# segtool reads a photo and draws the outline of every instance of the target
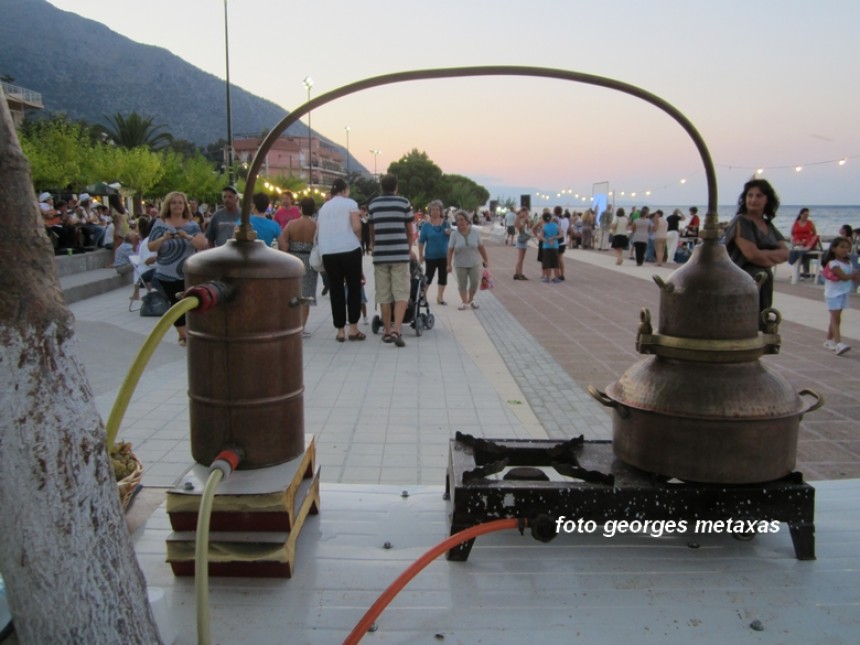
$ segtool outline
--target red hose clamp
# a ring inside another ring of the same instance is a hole
[[[241,456],[236,449],[224,449],[216,456],[216,461],[223,460],[229,464],[231,471],[236,469],[241,459]]]
[[[184,292],[183,297],[194,296],[198,298],[199,302],[198,306],[193,310],[196,313],[202,313],[219,305],[230,300],[233,294],[232,289],[222,282],[216,281],[208,281],[191,287]]]

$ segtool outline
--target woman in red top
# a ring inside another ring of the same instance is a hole
[[[813,222],[809,218],[809,209],[804,207],[800,211],[792,227],[791,233],[792,245],[799,246],[809,249],[813,247],[818,241],[816,228]]]
[[[801,208],[795,221],[792,226],[791,235],[792,246],[796,249],[801,249],[807,251],[816,248],[819,243],[819,237],[817,233],[815,225],[809,217],[810,212],[808,208]],[[803,253],[802,260],[802,272],[801,277],[810,277],[809,270],[810,257]]]

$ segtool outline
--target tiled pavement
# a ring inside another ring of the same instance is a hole
[[[478,295],[478,311],[457,311],[455,288],[448,286],[449,307],[435,306],[435,286],[430,287],[431,308],[438,324],[419,338],[406,329],[406,349],[381,344],[369,331],[366,342],[335,344],[326,297],[312,310],[309,326],[314,335],[303,343],[305,431],[316,434],[323,481],[351,483],[440,484],[445,471],[449,438],[458,430],[486,437],[611,437],[611,414],[585,392],[589,384],[604,388],[641,358],[633,346],[641,307],[648,307],[657,316],[659,291],[650,278],[655,272],[667,276],[675,268],[616,266],[609,253],[577,250],[567,253],[567,281],[557,285],[540,285],[534,248],[528,251],[525,271],[529,282],[512,281],[515,250],[486,235],[496,287]],[[856,350],[839,359],[821,348],[826,317],[819,286],[788,284],[787,274],[777,276],[776,306],[783,314],[781,353],[763,359],[798,389],[811,388],[825,396],[826,407],[806,416],[801,425],[798,468],[811,480],[860,477],[860,311],[846,311],[843,334]],[[159,347],[136,392],[119,434],[121,439],[132,441],[145,466],[144,485],[171,486],[191,464],[188,432],[186,355],[170,334]],[[127,311],[127,288],[73,304],[82,355],[102,416],[106,418],[126,369],[155,321]],[[372,268],[365,258],[370,317],[374,315]]]
[[[566,281],[557,285],[540,283],[535,249],[528,249],[524,267],[528,282],[512,281],[516,250],[495,241],[487,241],[495,278],[494,297],[525,329],[508,342],[537,345],[550,354],[560,368],[559,378],[577,383],[573,394],[565,387],[561,409],[568,409],[589,383],[601,389],[621,376],[628,368],[643,357],[634,350],[640,309],[648,306],[655,322],[659,313],[659,290],[650,276],[657,274],[667,277],[676,266],[659,268],[650,263],[638,268],[631,260],[616,268],[611,252],[575,250],[566,254]],[[798,450],[798,467],[810,480],[860,477],[860,295],[851,295],[853,309],[843,312],[842,337],[855,349],[840,358],[823,349],[827,319],[821,287],[805,283],[790,285],[787,271],[776,272],[775,307],[783,314],[781,353],[760,359],[785,377],[798,391],[809,387],[825,397],[824,407],[803,417]],[[523,385],[528,397],[537,388]],[[695,396],[696,384],[690,384],[690,394]],[[553,381],[552,373],[544,377],[547,384]],[[581,422],[576,416],[569,416],[573,424]],[[479,318],[491,330],[480,311]],[[503,335],[490,333],[495,340]]]

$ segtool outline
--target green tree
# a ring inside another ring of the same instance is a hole
[[[198,153],[193,156],[186,158],[181,155],[171,151],[163,151],[159,153],[162,164],[162,175],[146,196],[157,197],[162,197],[171,191],[179,190],[204,202],[212,203],[217,201],[226,179],[214,169],[210,161]]]
[[[145,147],[151,150],[157,150],[164,147],[174,139],[169,132],[158,132],[166,126],[160,125],[154,125],[152,117],[144,117],[135,112],[133,112],[126,117],[119,113],[115,113],[112,117],[103,117],[108,121],[108,125],[97,126],[110,142],[122,148],[130,149]]]
[[[191,158],[198,154],[199,154],[199,149],[193,142],[183,139],[173,139],[165,149],[178,153],[186,158]]]
[[[358,176],[350,184],[350,197],[360,204],[366,203],[372,198],[381,194],[381,190],[379,183],[375,177],[367,176]]]
[[[98,155],[98,167],[101,177],[114,179],[122,184],[125,188],[134,192],[134,212],[138,214],[142,213],[142,198],[152,194],[153,189],[165,171],[160,154],[152,151],[145,147],[138,147],[129,150],[111,146],[103,146]]]
[[[444,175],[438,186],[439,197],[446,205],[459,207],[468,211],[473,211],[488,201],[489,193],[486,189],[467,177],[459,175]]]
[[[227,145],[227,140],[222,138],[216,141],[211,143],[204,147],[203,152],[204,156],[219,168],[225,164],[225,149]]]
[[[430,160],[426,152],[414,149],[399,160],[390,164],[388,171],[398,177],[398,192],[409,199],[415,207],[422,207],[438,196],[438,187],[443,175],[442,171],[439,166]]]
[[[80,124],[68,121],[65,117],[60,116],[49,120],[42,120],[25,124],[20,135],[21,146],[30,163],[33,182],[36,188],[63,188],[69,185],[84,185],[93,179],[94,172],[91,166],[94,148],[86,128]]]

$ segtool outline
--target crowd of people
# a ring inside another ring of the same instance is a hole
[[[537,259],[541,266],[541,282],[556,284],[564,281],[564,250],[577,248],[615,251],[615,265],[622,265],[626,256],[635,260],[637,267],[649,262],[659,266],[671,262],[680,264],[687,260],[700,232],[701,222],[697,206],[690,207],[687,215],[677,208],[667,217],[661,209],[652,210],[648,207],[614,210],[609,205],[600,214],[590,209],[582,213],[546,208],[540,213],[533,213],[525,206],[515,213],[511,208],[501,218],[506,244],[518,248],[513,280],[527,280],[523,268],[530,239],[537,239]],[[807,207],[800,209],[791,231],[790,241],[772,224],[780,202],[773,188],[765,179],[752,179],[747,183],[738,199],[736,215],[722,231],[721,241],[726,245],[730,258],[753,278],[760,281],[760,328],[766,330],[773,299],[773,268],[780,264],[802,262],[801,278],[810,277],[809,264],[813,258],[820,258],[825,287],[825,298],[831,319],[824,347],[840,356],[851,348],[840,340],[841,311],[849,305],[848,294],[860,284],[860,230],[844,224],[825,251]]]
[[[375,301],[380,307],[384,343],[405,347],[402,330],[414,272],[424,270],[427,286],[436,281],[436,304],[444,306],[448,274],[455,274],[461,310],[480,308],[475,299],[490,262],[478,225],[482,220],[477,214],[448,209],[437,199],[428,204],[428,216],[413,211],[409,200],[398,194],[397,178],[389,173],[380,179],[382,194],[361,205],[349,197],[350,187],[338,178],[320,209],[310,196],[296,204],[292,192],[284,192],[276,209],[264,192],[253,195],[250,223],[261,242],[297,256],[304,264],[302,322],[304,338],[310,336],[307,325],[311,303],[315,305],[320,274],[324,277],[322,295],[329,294],[336,342],[366,340],[358,325],[362,317],[367,321],[363,256],[370,253],[374,269]],[[183,289],[182,265],[193,253],[222,245],[232,238],[241,213],[239,191],[230,185],[221,192],[222,207],[216,209],[176,191],[165,196],[160,209],[147,203],[145,214],[133,219],[117,194],[108,196],[104,205],[85,193],[56,201],[50,193],[39,194],[38,200],[46,228],[57,249],[114,249],[113,267],[122,274],[131,271],[131,258],[139,256],[139,277],[132,298],[155,285],[171,300]],[[536,241],[541,283],[553,284],[565,282],[564,254],[570,249],[613,250],[617,266],[632,257],[638,267],[648,262],[660,265],[685,262],[702,225],[695,205],[686,214],[677,208],[669,215],[646,206],[614,209],[610,204],[602,211],[570,212],[558,207],[533,213],[528,208],[510,209],[502,216],[506,243],[517,249],[513,280],[526,281],[524,265],[531,240]],[[840,338],[841,311],[848,306],[848,295],[860,282],[860,230],[845,224],[825,251],[807,207],[800,210],[792,227],[790,241],[772,224],[780,202],[773,188],[765,179],[749,180],[738,199],[737,214],[725,229],[722,239],[733,262],[760,282],[760,312],[769,312],[773,302],[773,267],[785,262],[801,262],[808,276],[811,250],[821,254],[827,305],[831,318],[825,347],[840,356],[850,349]],[[186,343],[184,318],[175,323],[181,346]],[[313,250],[319,250],[322,267],[312,265]],[[765,329],[768,321],[763,314],[760,326]]]

